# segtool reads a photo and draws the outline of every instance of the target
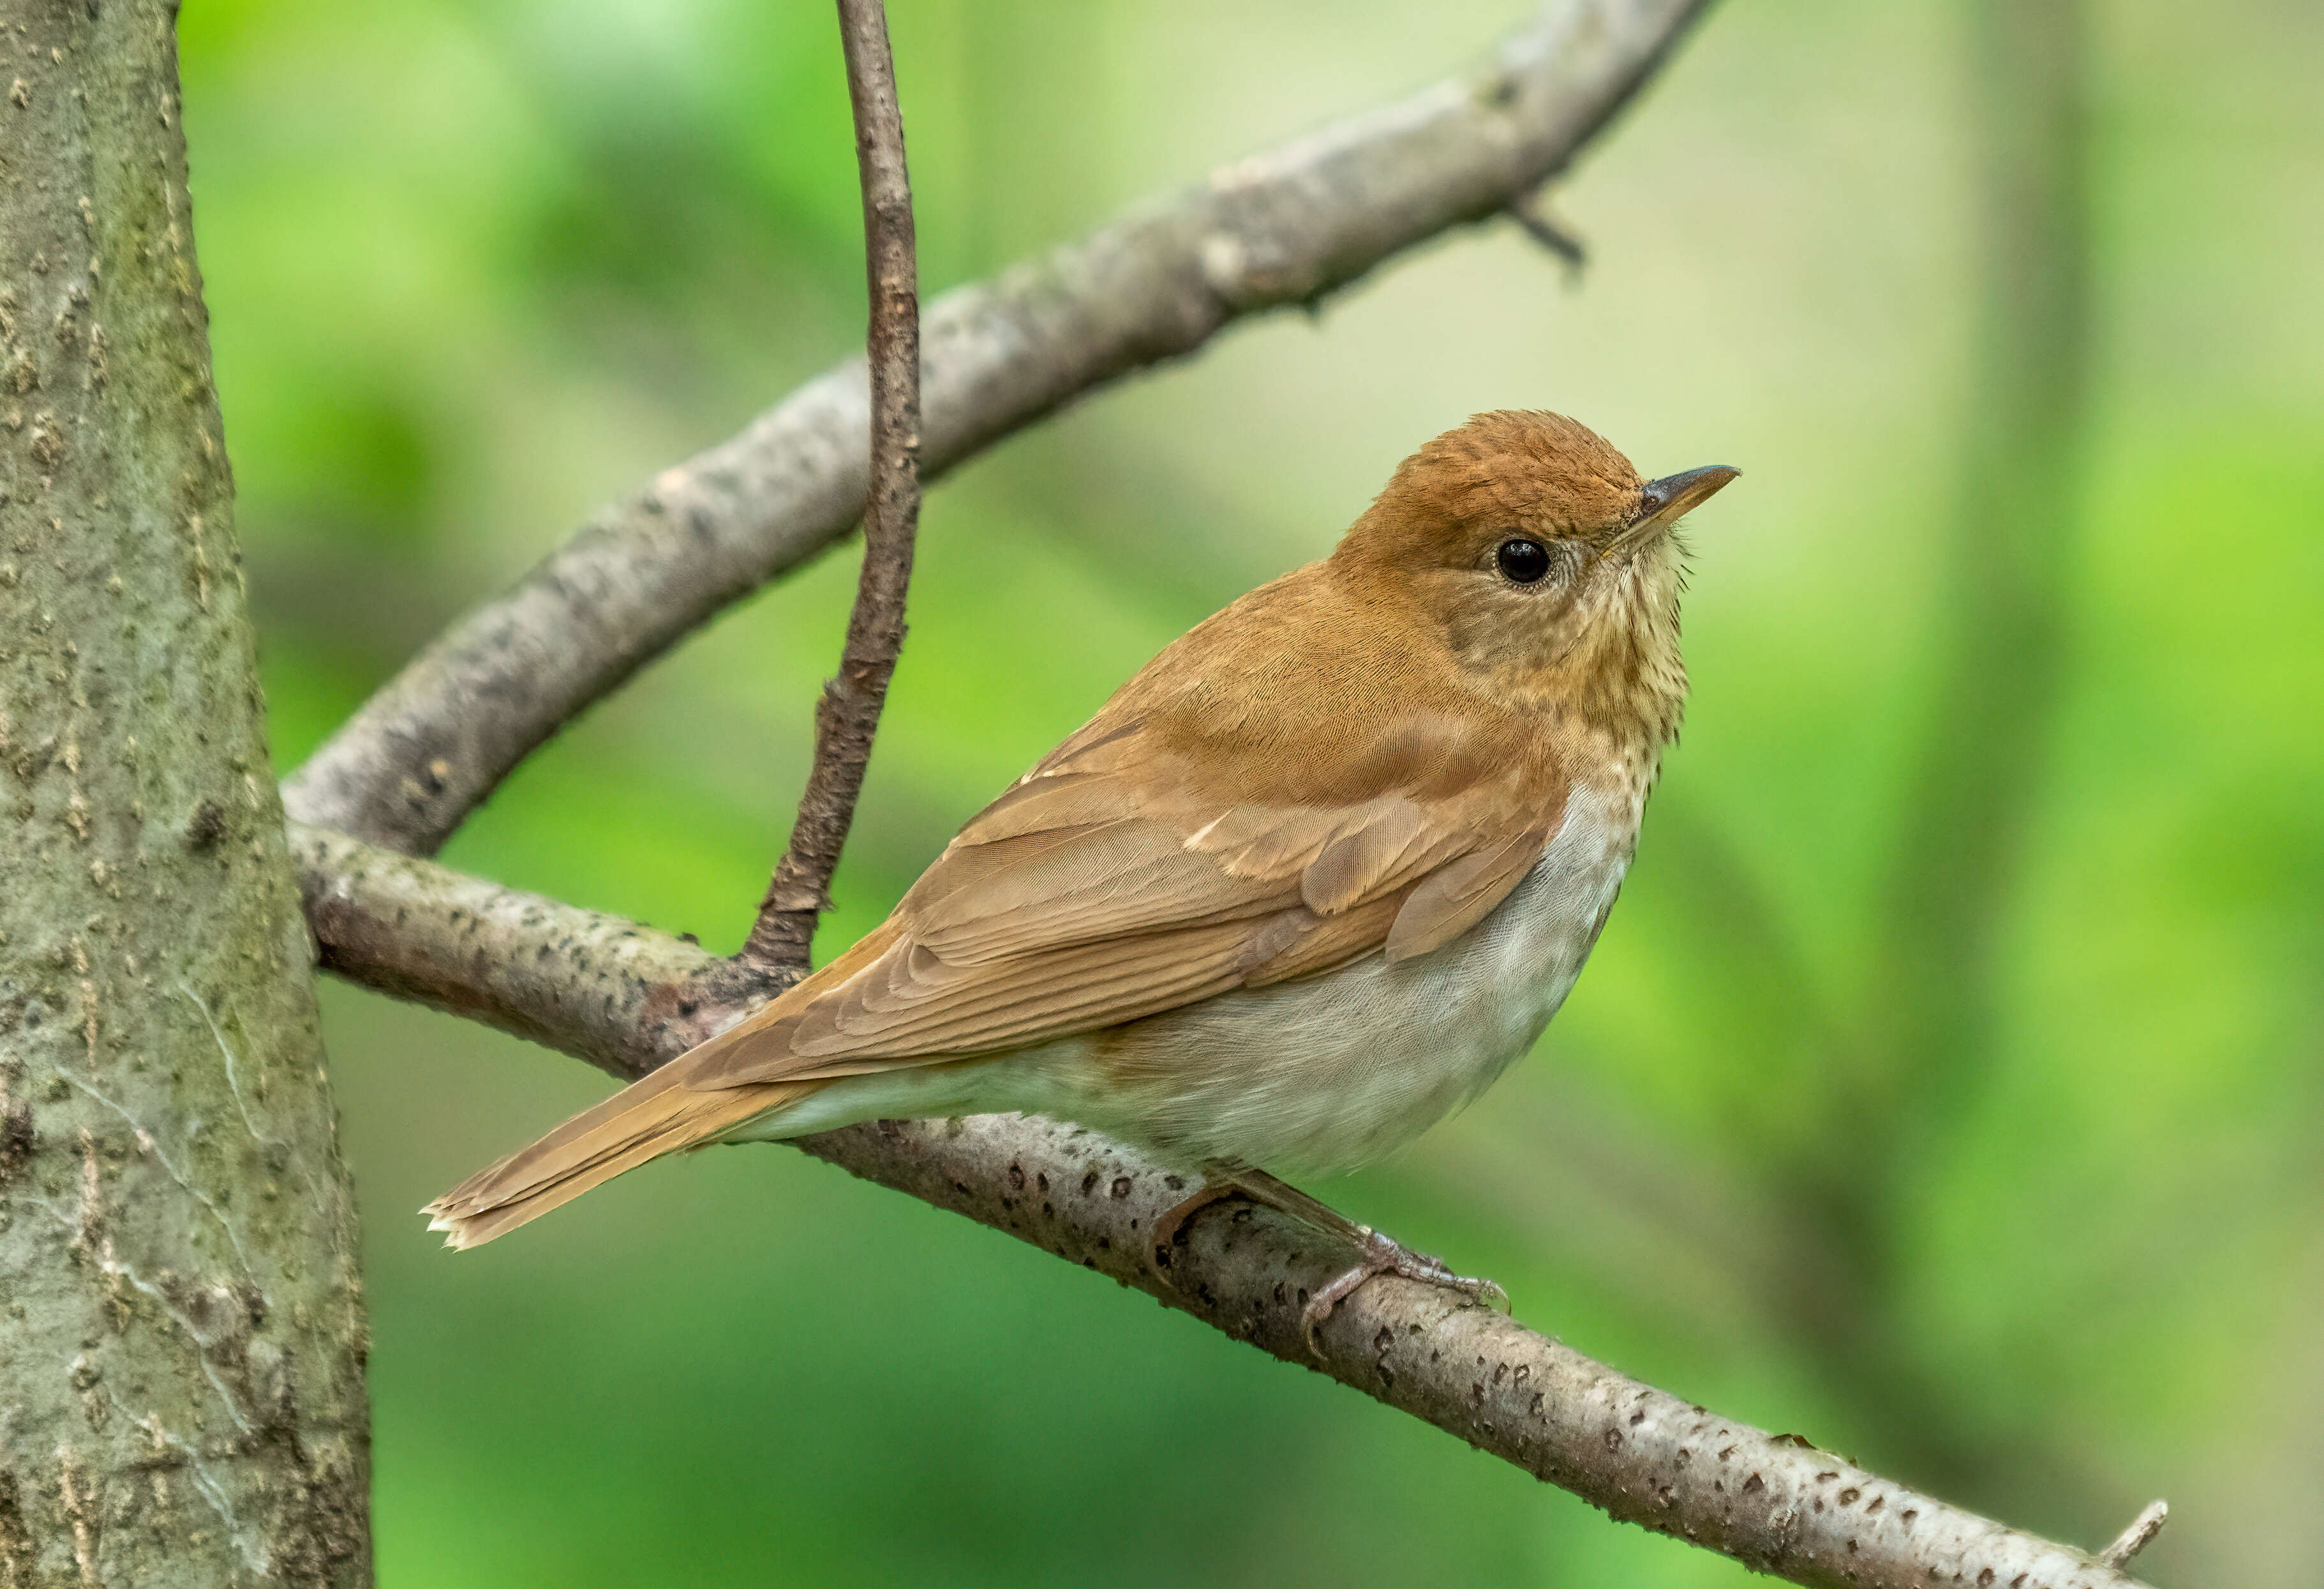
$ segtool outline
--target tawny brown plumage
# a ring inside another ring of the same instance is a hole
[[[878,929],[749,1019],[456,1187],[428,1210],[457,1246],[485,1241],[650,1158],[768,1122],[836,1123],[810,1101],[844,1083],[870,1108],[919,1095],[945,1108],[1059,1108],[1189,1156],[1239,1158],[1238,1142],[1271,1140],[1257,1115],[1239,1138],[1187,1123],[1197,1095],[1261,1108],[1300,1079],[1231,1039],[1199,1041],[1264,990],[1300,982],[1326,991],[1283,1003],[1295,1051],[1311,1011],[1320,1032],[1395,965],[1445,966],[1446,1000],[1475,984],[1507,1003],[1510,969],[1466,952],[1526,880],[1547,875],[1555,837],[1580,833],[1607,855],[1556,916],[1559,972],[1569,984],[1611,900],[1660,748],[1674,731],[1685,686],[1676,651],[1677,565],[1666,532],[1676,517],[1733,476],[1719,469],[1649,484],[1593,432],[1554,414],[1494,413],[1436,439],[1406,461],[1333,554],[1248,595],[1169,646],[1058,749],[969,823]],[[1462,1076],[1405,1090],[1342,1040],[1315,1039],[1383,1100],[1303,1129],[1333,1157],[1340,1136],[1369,1153],[1402,1109],[1424,1125],[1483,1082]],[[1513,536],[1547,550],[1558,578],[1518,583],[1495,560]],[[910,1071],[909,1095],[862,1079]],[[1380,1011],[1410,1012],[1414,994],[1381,995]]]

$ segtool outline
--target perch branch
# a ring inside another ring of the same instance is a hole
[[[900,113],[882,0],[837,0],[854,124],[864,222],[869,311],[870,476],[862,571],[839,669],[818,701],[815,760],[788,842],[739,958],[750,965],[804,975],[816,920],[830,903],[828,889],[853,820],[887,693],[906,633],[906,606],[919,507],[920,352],[915,226]]]
[[[1789,1435],[1768,1435],[1646,1386],[1506,1317],[1425,1285],[1384,1276],[1349,1297],[1322,1326],[1313,1357],[1301,1324],[1305,1297],[1351,1261],[1332,1240],[1267,1209],[1224,1203],[1196,1216],[1158,1271],[1145,1235],[1186,1190],[1181,1177],[1093,1132],[1025,1116],[982,1116],[957,1122],[878,1122],[823,1133],[797,1145],[855,1174],[1005,1232],[1423,1419],[1608,1511],[1803,1585],[1916,1589],[1930,1584],[2015,1585],[2016,1589],[2138,1589],[2117,1567],[1914,1492]],[[293,827],[290,840],[325,966],[355,982],[484,1021],[634,1079],[730,1021],[755,997],[733,963],[648,928],[471,878],[333,833]]]
[[[1650,76],[1709,0],[1554,0],[1479,69],[1216,171],[1207,182],[930,305],[924,319],[922,467],[931,477],[1111,379],[1193,352],[1236,319],[1287,304],[1311,304],[1395,254],[1452,226],[1492,217],[1562,171]],[[866,507],[868,400],[864,361],[857,358],[805,384],[734,438],[666,471],[597,518],[507,591],[454,624],[364,705],[284,785],[291,816],[417,854],[430,854],[530,751],[699,624],[839,538]]]

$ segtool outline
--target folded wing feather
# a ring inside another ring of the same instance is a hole
[[[1004,1050],[1144,1017],[1236,988],[1323,974],[1370,952],[1401,959],[1443,945],[1484,918],[1523,878],[1556,827],[1564,782],[1545,754],[1521,742],[1489,771],[1448,790],[1440,775],[1424,796],[1389,786],[1338,804],[1257,803],[1214,797],[1204,785],[1249,789],[1249,779],[1191,777],[1186,758],[1140,745],[1138,728],[1099,721],[1084,734],[1102,753],[1077,759],[1070,744],[971,823],[902,901],[877,945],[869,940],[686,1061],[683,1085],[698,1090],[815,1079]]]

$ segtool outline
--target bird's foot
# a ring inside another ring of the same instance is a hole
[[[1434,1256],[1409,1250],[1369,1226],[1354,1226],[1361,1256],[1358,1261],[1311,1296],[1302,1316],[1303,1331],[1312,1353],[1320,1358],[1323,1353],[1317,1332],[1341,1303],[1368,1281],[1382,1274],[1393,1274],[1460,1293],[1472,1304],[1481,1304],[1505,1315],[1512,1311],[1507,1290],[1490,1279],[1459,1276]]]
[[[1317,1332],[1341,1302],[1374,1277],[1390,1273],[1457,1292],[1469,1300],[1507,1314],[1511,1308],[1506,1290],[1492,1280],[1456,1275],[1438,1258],[1406,1248],[1371,1227],[1352,1222],[1314,1197],[1269,1175],[1245,1166],[1217,1163],[1205,1166],[1204,1186],[1155,1219],[1147,1250],[1149,1267],[1168,1283],[1175,1248],[1192,1217],[1213,1204],[1234,1197],[1274,1208],[1324,1233],[1339,1237],[1358,1249],[1359,1260],[1308,1298],[1302,1314],[1303,1332],[1312,1353],[1322,1355]]]

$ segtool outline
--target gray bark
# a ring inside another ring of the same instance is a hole
[[[1354,1251],[1269,1209],[1227,1202],[1194,1215],[1179,1243],[1157,1253],[1149,1242],[1156,1220],[1191,1190],[1186,1178],[1093,1132],[1025,1116],[983,1116],[964,1121],[882,1122],[822,1133],[795,1145],[860,1176],[974,1219],[1117,1280],[1289,1362],[1314,1367],[1607,1510],[1802,1584],[1914,1589],[1947,1584],[2032,1589],[2138,1589],[2120,1567],[2135,1545],[2110,1562],[2011,1529],[1872,1474],[1791,1435],[1773,1435],[1694,1407],[1443,1289],[1390,1276],[1375,1279],[1341,1303],[1308,1345],[1301,1323],[1307,1297],[1353,1261]],[[294,828],[292,841],[326,965],[345,976],[520,1032],[632,1079],[687,1049],[740,1013],[731,963],[650,928],[484,882],[321,829]]]
[[[336,1150],[304,930],[266,748],[188,206],[171,6],[157,0],[0,0],[0,1587],[368,1584],[366,1343],[350,1196]]]

